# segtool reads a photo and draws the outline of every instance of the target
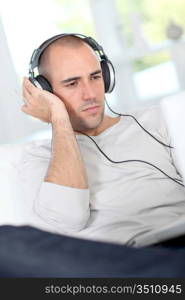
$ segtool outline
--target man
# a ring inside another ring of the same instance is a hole
[[[140,111],[134,114],[142,124],[146,132],[129,116],[114,118],[104,115],[104,91],[107,91],[102,64],[97,58],[90,46],[85,41],[72,37],[60,38],[49,45],[42,54],[39,65],[39,71],[49,82],[52,86],[53,93],[39,89],[25,78],[23,86],[24,112],[45,122],[52,123],[52,141],[44,140],[18,145],[2,146],[0,150],[2,171],[0,181],[4,191],[2,199],[5,201],[10,200],[14,208],[13,213],[18,212],[18,218],[12,222],[3,222],[1,217],[1,224],[28,225],[33,226],[0,226],[0,277],[122,277],[184,277],[184,249],[169,249],[158,247],[136,249],[127,245],[139,245],[139,241],[145,232],[153,232],[184,214],[184,187],[180,185],[181,177],[174,163],[174,158],[167,133],[158,109]],[[154,167],[159,166],[165,173]]]
[[[101,241],[105,241],[137,246],[137,241],[147,232],[153,232],[183,216],[185,208],[185,192],[172,149],[170,147],[170,140],[159,110],[154,108],[136,112],[135,115],[139,121],[154,137],[153,138],[146,132],[130,117],[111,117],[104,114],[105,85],[100,62],[93,49],[82,39],[72,35],[68,35],[53,42],[46,48],[41,56],[39,66],[39,73],[46,78],[51,85],[53,93],[36,88],[26,77],[23,84],[23,92],[24,104],[21,111],[45,122],[51,123],[52,129],[52,142],[40,144],[40,151],[35,147],[29,152],[28,161],[36,157],[35,166],[45,171],[44,175],[35,176],[35,181],[39,182],[34,204],[35,213],[42,222],[42,228],[63,234]],[[97,145],[104,154],[98,150]],[[34,175],[34,166],[32,171]]]

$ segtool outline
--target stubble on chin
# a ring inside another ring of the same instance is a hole
[[[89,130],[97,129],[98,127],[102,122],[104,118],[104,108],[101,113],[97,116],[95,112],[94,116],[93,113],[89,118],[89,120],[81,117],[77,117],[72,119],[71,117],[71,120],[72,126],[74,131],[78,131],[85,132]]]

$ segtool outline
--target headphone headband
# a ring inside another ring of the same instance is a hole
[[[32,82],[37,86],[43,85],[43,76],[39,75],[40,76],[36,79],[42,80],[42,84],[38,84],[38,80],[35,80],[34,69],[38,67],[39,65],[40,58],[45,49],[52,43],[57,40],[64,37],[69,36],[79,37],[81,39],[89,45],[94,51],[98,53],[100,60],[101,65],[104,79],[105,87],[105,92],[109,92],[109,93],[113,90],[115,83],[115,75],[114,68],[112,64],[105,53],[102,46],[100,45],[91,37],[86,36],[82,34],[76,33],[65,33],[63,34],[59,34],[52,37],[43,42],[38,48],[34,50],[30,60],[29,69],[29,77]],[[51,87],[50,90],[51,92]]]
[[[33,72],[33,69],[37,67],[39,65],[39,61],[40,57],[44,51],[50,44],[59,39],[66,36],[73,36],[81,38],[83,40],[92,47],[93,50],[98,52],[100,56],[101,59],[105,59],[107,58],[102,47],[91,37],[88,37],[82,34],[75,33],[71,33],[67,34],[59,34],[52,37],[43,42],[37,49],[35,49],[31,57],[30,64],[30,68]]]

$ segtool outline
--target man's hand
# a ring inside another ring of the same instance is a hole
[[[21,110],[25,113],[37,118],[43,121],[48,123],[52,123],[55,119],[64,119],[68,118],[68,114],[65,106],[61,99],[55,95],[47,91],[38,88],[33,85],[28,78],[25,77],[23,81],[23,97],[24,105],[22,105]]]

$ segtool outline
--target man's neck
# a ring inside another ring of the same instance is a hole
[[[100,125],[96,128],[88,131],[89,132],[83,132],[89,135],[96,136],[100,134],[104,131],[118,122],[119,122],[120,118],[120,116],[116,117],[111,117],[107,115],[105,115],[103,120]],[[80,133],[75,132],[78,134]]]

